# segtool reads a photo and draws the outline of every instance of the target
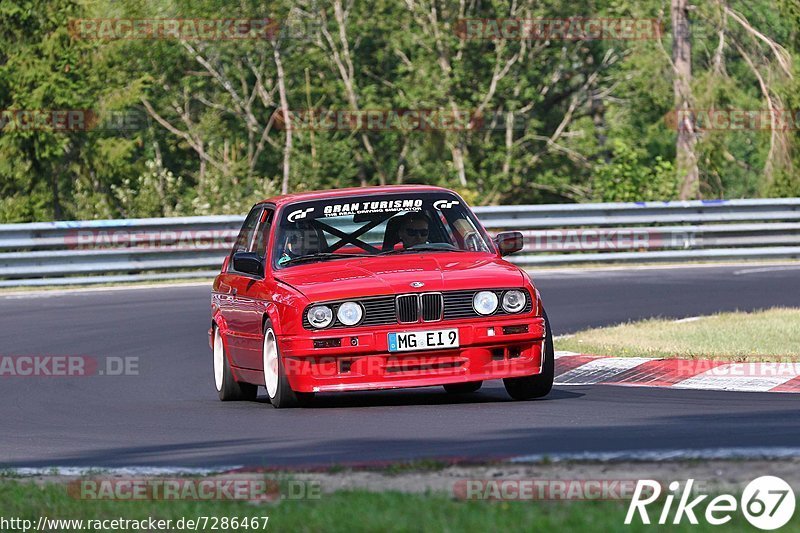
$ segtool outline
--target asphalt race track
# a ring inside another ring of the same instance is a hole
[[[441,388],[319,396],[312,409],[274,410],[265,399],[249,403],[219,403],[212,382],[211,353],[207,343],[210,301],[207,287],[187,287],[25,295],[0,295],[0,355],[84,355],[96,357],[139,357],[138,375],[75,377],[0,377],[0,467],[95,466],[131,466],[318,465],[432,457],[483,458],[537,454],[744,447],[773,448],[800,446],[800,399],[796,394],[740,393],[599,386],[557,387],[545,401],[510,402],[499,382],[487,383],[479,393],[463,397],[448,396]],[[719,311],[797,305],[800,292],[800,265],[551,272],[533,276],[543,295],[556,335],[587,327],[653,316],[686,317]]]

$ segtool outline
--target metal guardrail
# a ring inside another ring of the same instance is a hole
[[[800,259],[800,198],[668,202],[533,205],[477,207],[473,209],[491,234],[506,230],[522,230],[525,237],[525,249],[509,259],[524,267],[594,263],[769,259]],[[215,275],[238,232],[243,216],[205,216],[197,217],[55,222],[0,225],[0,287],[103,283],[140,280],[206,278]]]

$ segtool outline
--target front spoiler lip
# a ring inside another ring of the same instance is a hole
[[[366,383],[351,383],[333,384],[313,386],[310,392],[338,392],[405,389],[412,388],[435,387],[444,385],[477,381],[486,381],[518,377],[522,377],[540,374],[541,370],[532,373],[528,370],[520,370],[516,371],[510,371],[502,375],[490,374],[474,374],[450,376],[443,376],[436,378],[421,378],[417,377],[400,380],[370,382]],[[430,380],[430,382],[423,382],[423,380]]]

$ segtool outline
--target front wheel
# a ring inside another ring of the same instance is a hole
[[[213,362],[214,366],[214,376],[215,386],[220,400],[224,401],[255,400],[257,396],[257,385],[241,382],[237,382],[234,378],[227,359],[224,349],[223,339],[218,327],[214,326]]]
[[[544,360],[541,373],[531,376],[527,376],[516,378],[507,378],[503,380],[507,393],[515,400],[523,400],[544,397],[551,391],[554,379],[554,348],[550,325],[546,313],[543,309],[543,314],[545,321],[546,334],[543,353]]]
[[[304,404],[313,398],[314,393],[300,393],[292,390],[287,378],[285,368],[280,354],[276,337],[271,324],[268,320],[264,328],[263,355],[263,368],[266,390],[272,406],[276,408],[290,408]]]

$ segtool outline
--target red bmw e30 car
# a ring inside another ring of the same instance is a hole
[[[524,246],[521,232],[502,232],[492,239],[460,196],[450,190],[429,186],[387,186],[302,193],[275,197],[255,205],[247,216],[231,252],[213,284],[210,341],[213,352],[214,381],[221,400],[255,399],[258,386],[264,386],[274,408],[303,404],[318,392],[366,390],[442,385],[450,393],[476,392],[485,380],[503,379],[507,391],[514,400],[541,397],[551,392],[554,372],[554,354],[549,324],[539,294],[524,271],[502,258]]]

